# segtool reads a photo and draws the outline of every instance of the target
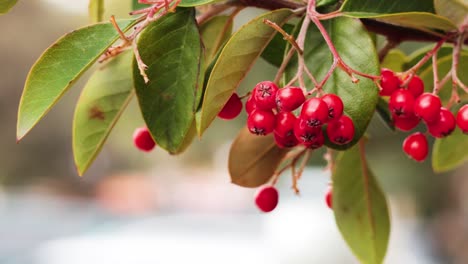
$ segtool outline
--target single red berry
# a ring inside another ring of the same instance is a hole
[[[156,144],[151,135],[147,127],[141,127],[136,129],[133,135],[133,138],[134,144],[138,149],[142,151],[147,152],[151,151],[156,145]]]
[[[325,139],[324,134],[322,129],[318,129],[316,135],[312,140],[305,142],[302,143],[304,146],[310,149],[317,149],[323,146],[325,142]]]
[[[412,115],[408,117],[401,117],[394,115],[392,115],[393,120],[395,127],[402,131],[409,131],[413,129],[419,124],[420,120],[419,118],[414,115]]]
[[[440,109],[439,118],[435,121],[427,124],[429,132],[432,136],[438,138],[442,138],[447,136],[451,134],[454,130],[456,126],[456,120],[453,114],[447,109],[443,107]]]
[[[294,135],[294,127],[297,119],[295,115],[293,113],[289,112],[280,112],[276,117],[276,123],[274,131],[278,136],[283,137]]]
[[[276,118],[272,111],[261,110],[257,109],[252,112],[249,116],[247,120],[247,126],[251,133],[258,135],[266,135],[272,132],[273,132],[274,128],[275,128]]]
[[[401,89],[399,89],[392,94],[389,101],[389,108],[392,113],[393,114],[400,117],[410,117],[414,112],[413,107],[414,109],[414,98],[412,94],[412,93],[407,90]]]
[[[276,145],[280,148],[290,148],[298,145],[299,143],[294,134],[288,135],[284,137],[279,136],[278,134],[274,133],[274,137]]]
[[[379,94],[382,96],[388,96],[392,95],[392,93],[398,89],[399,89],[400,82],[399,77],[395,76],[394,72],[388,69],[382,69],[381,73],[381,77],[380,84],[382,88],[382,89]]]
[[[276,95],[278,90],[278,86],[274,83],[270,81],[265,81],[258,83],[255,87],[253,92],[254,94],[257,109],[261,109],[266,110],[270,110],[276,107]]]
[[[255,195],[255,202],[258,208],[265,213],[270,212],[274,210],[278,204],[279,198],[279,194],[277,190],[274,186],[264,186],[259,188]]]
[[[303,104],[300,116],[300,118],[305,120],[308,126],[313,127],[317,127],[322,125],[328,121],[328,107],[326,103],[322,99],[318,98],[310,98]]]
[[[278,90],[276,97],[276,103],[279,110],[282,111],[290,112],[295,110],[296,109],[304,103],[305,99],[304,93],[302,89],[297,87],[286,87]]]
[[[462,131],[463,133],[467,134],[468,132],[468,104],[460,108],[457,114],[457,118],[456,118],[458,126]]]
[[[224,106],[222,110],[218,113],[218,117],[222,118],[223,119],[229,120],[233,119],[239,115],[242,110],[243,107],[242,102],[237,93],[233,93],[232,95]]]
[[[340,118],[342,116],[344,107],[343,103],[340,97],[334,94],[325,94],[321,99],[327,104],[328,108],[328,121],[336,120]]]
[[[255,98],[253,94],[251,94],[248,99],[245,105],[245,108],[248,115],[250,115],[252,111],[256,109],[257,107],[256,108],[256,103]]]
[[[411,158],[419,162],[424,161],[426,158],[428,154],[428,142],[425,135],[419,132],[417,132],[412,134],[405,139],[403,143],[403,149],[406,154]]]
[[[307,125],[307,121],[299,118],[296,122],[294,128],[294,134],[299,143],[304,144],[313,144],[314,140],[319,137],[322,132],[323,134],[321,127],[311,127]]]
[[[419,76],[415,75],[413,77],[408,84],[408,91],[409,91],[413,94],[414,98],[416,98],[422,94],[423,94],[424,90],[424,83],[420,78]]]
[[[331,202],[333,201],[332,196],[332,187],[329,187],[327,190],[327,191],[325,195],[325,201],[327,205],[330,209],[333,209],[332,206],[333,203]]]
[[[433,122],[438,119],[441,107],[442,107],[440,98],[438,96],[431,93],[425,93],[416,98],[414,105],[414,113],[428,123]]]
[[[347,143],[351,142],[354,137],[355,131],[355,129],[354,124],[351,118],[345,115],[343,115],[338,120],[330,122],[327,127],[327,134],[330,141],[336,144],[341,145],[347,144]]]

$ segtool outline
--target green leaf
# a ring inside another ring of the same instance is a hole
[[[92,23],[95,23],[103,21],[104,9],[104,0],[90,0],[89,5],[89,16]]]
[[[248,129],[245,126],[240,132],[231,147],[229,155],[228,167],[232,183],[244,187],[252,188],[260,186],[268,182],[273,175],[277,167],[279,166],[282,159],[286,154],[288,150],[278,148],[274,142],[273,135],[263,136],[257,136],[250,133]]]
[[[263,19],[268,19],[280,25],[281,25],[292,15],[292,11],[288,9],[280,9],[262,15],[247,23],[236,32],[227,43],[223,49],[215,65],[208,81],[200,114],[200,120],[197,124],[198,135],[202,135],[214,119],[251,68],[266,46],[276,33],[276,31],[263,23]]]
[[[120,37],[114,27],[109,23],[103,23],[90,26],[76,30],[64,36],[45,51],[34,65],[30,71],[24,88],[19,107],[17,129],[17,139],[21,140],[37,123],[55,104],[80,76],[106,51],[109,46]],[[119,21],[119,26],[125,31],[135,23],[133,20]]]
[[[430,31],[434,29],[449,31],[456,29],[456,26],[449,20],[444,17],[440,16],[434,14],[434,7],[432,1],[398,0],[392,1],[391,5],[387,1],[364,0],[347,0],[342,6],[341,11],[347,16],[359,18],[374,18],[379,20],[385,22],[402,26],[414,28],[426,31]]]
[[[99,153],[107,138],[128,103],[133,96],[132,57],[132,52],[125,52],[102,66],[94,73],[87,83],[82,92],[76,107],[73,125],[73,149],[76,167],[80,176],[86,171]]]
[[[264,59],[271,64],[279,68],[282,63],[287,45],[288,45],[288,43],[281,34],[276,34],[267,46],[261,55],[263,59]],[[286,24],[282,27],[287,33],[291,34],[296,26],[290,24]]]
[[[137,1],[139,0],[132,0],[132,8],[133,10],[137,10],[149,7],[149,5],[147,4],[141,4]]]
[[[366,163],[363,146],[357,145],[352,148],[339,154],[336,160],[332,178],[333,182],[333,210],[337,225],[342,235],[354,254],[358,257],[361,263],[372,264],[382,263],[387,249],[390,231],[390,226],[389,211],[385,196],[372,173],[369,169]]]
[[[217,0],[182,0],[179,5],[179,6],[188,7],[199,6],[208,4],[213,2]]]
[[[200,26],[200,32],[205,49],[205,57],[207,62],[211,62],[214,58],[218,52],[224,45],[228,40],[231,35],[232,31],[233,21],[227,16],[216,16]]]
[[[9,12],[13,6],[17,3],[18,0],[0,0],[0,14],[3,14]]]
[[[465,163],[468,159],[468,136],[464,134],[457,128],[451,135],[445,138],[441,139],[436,139],[433,149],[432,156],[432,165],[435,172],[444,172],[452,170],[460,166]]]
[[[385,57],[382,62],[381,65],[382,68],[387,68],[392,70],[396,72],[401,72],[404,70],[404,66],[407,59],[406,55],[401,50],[397,49],[393,49],[389,51],[389,52]]]
[[[148,84],[145,83],[139,72],[136,62],[134,64],[134,69],[133,73],[137,95],[144,119],[158,145],[172,153],[178,153],[190,129],[194,119],[195,107],[197,106],[196,95],[202,81],[202,46],[193,8],[178,8],[177,12],[169,14],[152,24],[141,34],[138,45],[142,60],[148,65],[147,74],[150,80]]]
[[[466,0],[434,0],[434,4],[437,15],[438,14],[447,18],[457,25],[461,25],[464,21],[467,16],[468,12],[468,1]]]
[[[364,0],[346,0],[342,7],[340,11],[350,14],[359,14],[372,16],[376,16],[384,14],[400,13],[415,12],[424,12],[433,13],[435,12],[434,7],[432,1],[418,0],[394,0],[390,2],[386,1]]]
[[[343,146],[334,145],[327,139],[327,146],[337,149],[345,149],[351,147],[363,136],[366,129],[376,108],[378,97],[378,89],[374,83],[369,79],[357,76],[360,80],[358,84],[353,84],[349,76],[338,67],[324,86],[324,92],[336,94],[341,97],[345,106],[345,113],[352,118],[355,126],[355,139],[350,143]],[[344,17],[325,21],[323,23],[342,59],[352,68],[368,74],[379,75],[380,71],[377,55],[372,39],[358,20]],[[308,30],[305,43],[313,43],[313,45],[305,45],[304,56],[306,64],[318,80],[322,80],[330,68],[333,62],[333,57],[326,43],[316,27],[313,24]],[[287,82],[297,73],[297,59],[288,65],[285,76]],[[307,87],[310,89],[314,86],[309,79],[305,77]]]

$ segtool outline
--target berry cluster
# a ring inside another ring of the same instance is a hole
[[[410,131],[416,127],[422,120],[427,127],[429,134],[436,138],[441,138],[449,136],[454,130],[457,123],[464,133],[468,133],[468,105],[461,108],[456,118],[449,109],[443,107],[440,99],[436,94],[424,92],[424,83],[417,75],[413,76],[409,82],[405,78],[401,79],[392,71],[384,68],[381,73],[381,87],[380,96],[390,96],[388,103],[392,118],[395,127],[402,131]],[[426,136],[420,132],[416,132],[407,137],[403,143],[403,149],[408,156],[417,161],[422,161],[426,159],[429,151],[428,142]],[[406,87],[402,86],[407,83]]]
[[[341,145],[349,143],[354,137],[355,130],[353,121],[347,116],[343,114],[344,105],[341,99],[337,95],[331,94],[327,94],[321,97],[306,98],[302,89],[298,87],[289,86],[279,89],[275,83],[268,81],[263,81],[256,85],[246,103],[246,109],[248,116],[247,125],[250,132],[256,135],[265,135],[273,133],[277,145],[282,148],[290,148],[298,145],[302,145],[308,148],[315,149],[320,148],[325,143],[324,129],[330,141],[336,144]],[[302,106],[300,113],[297,118],[293,111]],[[327,125],[325,130],[322,126]]]

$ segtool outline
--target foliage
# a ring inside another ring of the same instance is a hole
[[[391,130],[402,129],[391,100],[383,94],[385,86],[381,68],[394,70],[399,81],[398,88],[409,89],[413,78],[421,78],[427,91],[439,95],[443,106],[457,113],[468,99],[467,76],[468,51],[464,49],[468,32],[467,1],[452,0],[442,1],[397,0],[393,1],[353,0],[340,1],[244,0],[231,1],[217,0],[131,0],[133,20],[116,20],[111,17],[111,23],[102,23],[106,2],[101,0],[90,0],[89,11],[92,24],[65,35],[46,50],[32,67],[26,81],[18,112],[17,141],[21,140],[51,109],[88,69],[96,70],[84,87],[76,108],[73,126],[73,148],[78,174],[84,174],[98,154],[130,99],[136,94],[142,115],[153,138],[159,146],[172,154],[182,153],[197,135],[201,137],[224,107],[257,60],[261,57],[279,70],[271,79],[277,84],[283,86],[297,85],[309,99],[328,93],[337,94],[344,104],[344,113],[352,119],[354,135],[345,145],[329,138],[324,126],[326,156],[332,174],[333,208],[338,228],[353,252],[362,263],[383,263],[390,235],[390,218],[385,194],[367,164],[364,147],[366,131],[372,116],[377,113]],[[277,135],[254,136],[244,127],[233,142],[229,160],[229,170],[233,184],[251,188],[267,184],[274,185],[282,173],[291,168],[294,190],[298,192],[297,182],[314,148],[303,144],[291,149],[281,147],[275,142]],[[432,154],[433,169],[438,172],[455,169],[468,159],[466,135],[459,129],[435,134],[430,121],[426,120],[430,133],[436,138]],[[242,8],[261,7],[265,12],[233,31],[233,21]],[[400,43],[412,40],[429,42],[426,48],[407,56],[396,48]],[[17,0],[1,0],[0,15],[10,11]],[[386,44],[377,52],[375,34],[385,36]],[[247,94],[240,98],[256,96],[254,91],[253,95]]]

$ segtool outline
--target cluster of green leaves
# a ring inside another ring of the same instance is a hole
[[[290,47],[275,30],[263,24],[264,18],[276,23],[292,34],[297,34],[302,19],[292,19],[295,15],[290,9],[280,9],[266,12],[248,22],[232,33],[232,17],[220,14],[200,25],[196,21],[196,6],[209,4],[215,0],[182,0],[176,12],[168,14],[148,26],[138,38],[138,47],[142,60],[148,65],[147,74],[150,80],[145,84],[132,52],[127,51],[98,66],[84,88],[77,104],[73,124],[73,149],[78,172],[82,175],[93,162],[129,101],[136,95],[144,119],[156,142],[170,153],[176,154],[185,150],[197,135],[201,137],[258,59],[262,57],[278,68]],[[385,196],[365,161],[362,138],[376,109],[392,129],[385,101],[379,100],[377,87],[369,80],[361,78],[358,84],[352,83],[348,75],[337,69],[324,87],[325,91],[339,95],[344,101],[346,114],[353,119],[356,129],[355,139],[347,146],[337,146],[327,141],[327,147],[340,150],[333,170],[334,212],[338,227],[352,250],[363,263],[381,263],[384,259],[390,232],[389,212]],[[455,29],[466,13],[466,5],[455,0],[437,1],[397,0],[393,1],[347,0],[339,9],[345,16],[323,22],[339,54],[348,65],[361,72],[378,75],[382,65],[399,71],[407,69],[420,59],[427,49],[418,52],[408,57],[398,52],[391,52],[383,63],[379,63],[373,37],[357,18],[372,19],[437,35]],[[17,137],[20,141],[47,113],[73,84],[119,39],[119,35],[110,23],[98,23],[74,31],[64,36],[45,51],[32,68],[26,82],[18,113]],[[277,148],[272,137],[255,137],[243,129],[233,144],[229,160],[229,169],[233,183],[246,187],[256,187],[268,182],[288,151]],[[468,159],[467,142],[459,131],[452,136],[436,141],[433,152],[434,170],[441,171],[453,169]],[[307,29],[304,52],[305,62],[315,76],[321,80],[334,60],[328,47],[314,24]],[[89,7],[91,22],[103,21],[104,0],[91,0]],[[451,47],[445,47],[439,52],[438,63],[441,74],[448,72],[451,64]],[[432,75],[431,65],[425,65],[419,73],[427,87],[431,87]],[[287,82],[297,71],[297,57],[286,66],[283,82]],[[136,25],[136,20],[117,21],[124,33]],[[16,0],[0,1],[0,13],[5,13],[15,4]],[[324,0],[317,3],[323,9],[336,7],[338,0]],[[148,7],[132,0],[133,9]],[[468,69],[467,59],[461,61],[460,69]],[[462,76],[464,83],[468,82],[467,76]],[[451,88],[444,86],[442,94]],[[467,51],[461,55],[466,58]]]

